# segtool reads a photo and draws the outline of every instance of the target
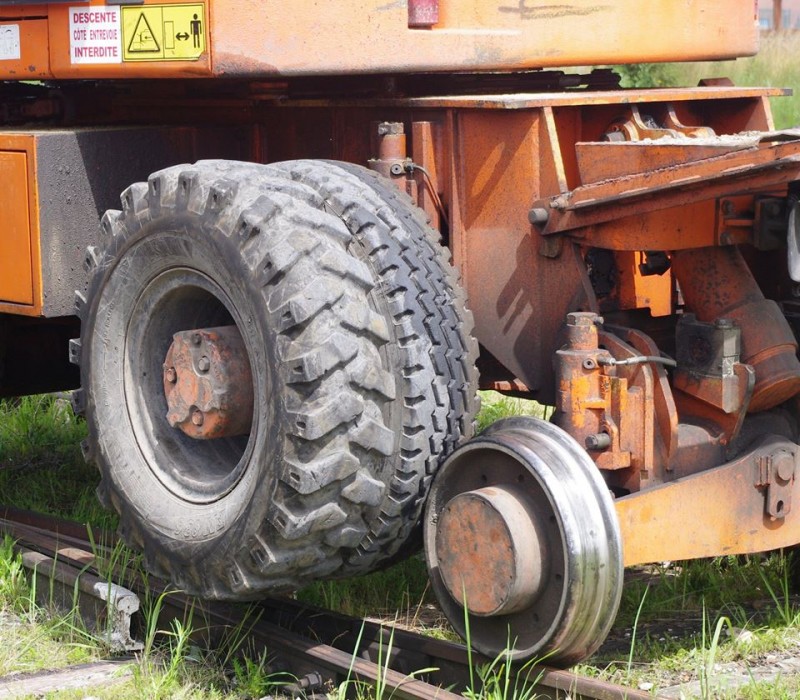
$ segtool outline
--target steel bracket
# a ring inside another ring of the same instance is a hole
[[[765,511],[767,516],[774,520],[784,519],[791,509],[791,496],[795,478],[796,464],[796,454],[785,450],[779,450],[770,454],[759,457],[756,463],[757,471],[755,486],[765,489]]]

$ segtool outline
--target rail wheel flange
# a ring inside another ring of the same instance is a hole
[[[433,588],[443,609],[455,629],[479,651],[491,657],[509,651],[512,659],[547,658],[547,662],[567,666],[591,655],[603,641],[615,617],[621,595],[623,574],[620,532],[611,496],[594,464],[574,439],[556,426],[536,418],[518,417],[499,421],[451,455],[434,480],[425,517],[425,550]]]

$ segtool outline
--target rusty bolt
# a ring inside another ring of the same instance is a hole
[[[200,409],[196,408],[192,412],[191,419],[192,423],[196,426],[202,426],[204,421],[204,414]]]
[[[588,435],[585,439],[585,445],[588,450],[605,450],[611,446],[611,438],[609,434],[601,432],[601,433]]]
[[[606,142],[621,142],[626,141],[625,134],[618,129],[619,128],[613,128],[602,135],[601,141]]]
[[[542,207],[534,207],[528,211],[528,219],[531,224],[538,225],[542,225],[546,224],[549,218],[549,213],[547,209]]]
[[[775,456],[773,461],[775,472],[777,477],[784,482],[787,482],[791,480],[794,474],[794,458],[789,452],[781,452],[780,454]]]
[[[177,375],[176,371],[174,367],[169,367],[165,369],[165,377],[168,382],[174,384],[177,380]]]
[[[195,346],[199,346],[200,345],[202,341],[202,336],[198,333],[196,333],[192,335],[192,342]]]
[[[211,364],[209,358],[206,356],[202,356],[198,362],[198,368],[200,372],[207,372],[210,368]]]
[[[593,326],[598,318],[598,316],[592,312],[584,312],[579,311],[568,313],[566,319],[567,326]]]
[[[404,125],[400,122],[383,122],[378,124],[377,130],[378,136],[391,135],[398,135],[404,133]]]

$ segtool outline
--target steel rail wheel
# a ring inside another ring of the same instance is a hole
[[[144,549],[146,565],[188,592],[214,598],[248,599],[270,590],[295,588],[317,578],[362,573],[395,556],[415,529],[433,471],[472,423],[474,403],[457,403],[455,396],[475,396],[474,343],[454,273],[430,232],[404,223],[395,215],[378,217],[369,201],[377,198],[368,182],[335,165],[304,162],[293,166],[328,179],[338,175],[338,205],[292,175],[291,163],[280,168],[227,161],[208,161],[165,169],[122,193],[123,211],[105,214],[106,247],[86,254],[93,275],[87,298],[77,296],[83,335],[72,346],[72,357],[81,364],[82,389],[75,401],[85,412],[89,429],[85,452],[103,474],[98,495],[121,514],[121,532],[128,542]],[[444,356],[456,358],[458,371],[440,359]],[[429,325],[449,329],[432,336]]]
[[[491,657],[512,649],[512,659],[541,658],[550,664],[569,665],[590,656],[603,641],[615,618],[622,590],[623,571],[620,534],[612,499],[595,465],[573,438],[556,426],[536,418],[520,417],[501,420],[454,452],[442,466],[432,486],[424,522],[425,551],[434,591],[452,626],[479,651]]]

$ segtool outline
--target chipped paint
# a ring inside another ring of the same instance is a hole
[[[518,0],[516,6],[499,6],[498,10],[503,13],[511,13],[518,14],[522,20],[533,20],[562,18],[576,16],[587,16],[612,9],[607,5],[598,5],[586,7],[580,7],[575,5],[567,4],[542,5],[534,7],[528,6],[528,0]]]

